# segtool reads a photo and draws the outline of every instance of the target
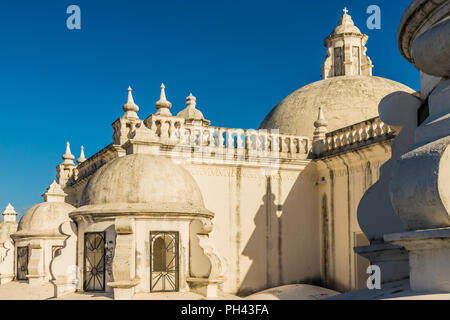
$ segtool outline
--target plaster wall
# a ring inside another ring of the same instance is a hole
[[[174,231],[179,232],[179,291],[183,292],[190,291],[186,281],[189,276],[189,270],[188,266],[189,262],[189,228],[190,220],[167,218],[165,219],[136,219],[135,228],[135,264],[130,266],[131,270],[135,270],[136,274],[136,278],[139,282],[135,289],[135,293],[146,293],[150,292],[150,231]],[[84,261],[84,232],[106,232],[106,256],[110,255],[114,256],[115,241],[116,233],[114,227],[114,220],[109,221],[95,222],[91,224],[81,223],[79,228],[78,239],[78,262],[80,269],[81,284],[79,289],[82,290]],[[113,292],[112,288],[106,285],[109,282],[114,282],[112,271],[112,261],[107,258],[106,263],[105,292]]]
[[[361,277],[367,260],[355,256],[352,247],[363,244],[355,239],[365,238],[358,224],[356,212],[360,200],[366,190],[378,179],[380,166],[390,158],[390,143],[386,141],[316,161],[291,164],[282,163],[276,167],[268,168],[263,165],[213,164],[186,162],[182,164],[195,179],[201,191],[206,208],[214,212],[213,229],[210,238],[226,262],[226,272],[222,290],[227,293],[244,295],[280,285],[295,283],[311,283],[329,287],[341,291],[346,291],[358,288],[362,284]],[[136,224],[136,276],[141,280],[135,292],[149,292],[149,227],[144,222]],[[189,227],[182,220],[174,221],[168,219],[157,224],[159,229],[150,228],[156,231],[180,231],[180,251],[183,256],[180,260],[180,277],[188,277],[189,267],[182,261],[188,262]],[[97,226],[82,227],[78,234],[90,231],[102,231],[111,228],[112,233],[107,235],[107,241],[115,240],[114,222],[93,223]],[[78,255],[79,262],[83,261],[83,240],[80,235]],[[187,289],[184,279],[180,284],[180,291]]]
[[[365,258],[357,257],[353,250],[355,246],[363,244],[356,242],[365,240],[357,219],[357,210],[359,202],[367,189],[378,180],[380,167],[391,157],[389,142],[384,142],[361,149],[351,151],[322,159],[316,162],[318,173],[318,203],[320,215],[321,243],[321,273],[324,284],[328,287],[341,292],[362,288],[366,283],[360,280],[366,275],[360,273],[370,264]]]
[[[57,247],[59,248],[63,247],[64,242],[63,238],[59,239],[42,239],[41,242],[42,250],[42,254],[41,258],[43,269],[43,273],[44,277],[43,280],[48,281],[52,279],[52,276],[50,270],[50,265],[53,258],[53,251],[54,253],[53,247]],[[34,240],[30,239],[15,240],[15,246],[14,269],[14,273],[17,278],[17,257],[18,247],[27,247]],[[31,251],[35,249],[28,249],[28,255],[29,255],[28,259],[30,259]]]
[[[320,283],[320,274],[319,222],[317,214],[317,204],[314,184],[315,176],[314,170],[299,167],[295,170],[281,167],[275,170],[267,170],[261,167],[216,165],[185,164],[185,166],[195,179],[201,190],[207,208],[215,213],[214,228],[210,237],[227,263],[227,273],[223,288],[224,292],[243,295],[268,288],[291,283]]]

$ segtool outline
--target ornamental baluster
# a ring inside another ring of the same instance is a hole
[[[290,138],[285,136],[280,136],[281,147],[280,150],[282,153],[287,154],[289,153],[289,148]]]
[[[376,136],[381,136],[383,133],[382,126],[382,122],[380,121],[376,121],[375,125],[376,131]]]
[[[234,134],[229,129],[225,131],[226,139],[226,148],[229,149],[234,148],[234,143],[232,134]]]
[[[295,148],[294,139],[292,136],[289,140],[289,152],[291,153],[292,157],[294,157],[298,154],[297,153]]]
[[[259,139],[260,146],[260,150],[258,150],[264,154],[264,155],[268,152],[269,148],[269,137],[268,139],[267,131],[263,131],[265,132],[260,132]]]
[[[220,128],[219,130],[218,141],[218,147],[223,148],[225,143],[224,132],[226,132],[224,128]]]
[[[237,130],[236,133],[236,148],[239,149],[243,149],[244,140],[242,139],[243,131],[239,130]]]

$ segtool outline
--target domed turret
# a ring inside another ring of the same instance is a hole
[[[66,195],[59,184],[54,181],[50,187],[48,188],[46,193],[42,195],[45,201],[45,202],[35,205],[27,211],[19,222],[18,231],[14,235],[14,237],[29,237],[52,236],[61,236],[59,229],[60,225],[65,222],[70,220],[68,214],[76,208],[71,205],[64,202]]]
[[[128,213],[133,212],[152,213],[161,213],[165,212],[191,214],[211,214],[204,206],[202,195],[195,181],[187,170],[164,157],[144,154],[132,154],[113,160],[98,170],[88,183],[84,191],[80,202],[81,206],[75,214],[82,212],[87,213],[99,213],[103,212],[114,213]]]

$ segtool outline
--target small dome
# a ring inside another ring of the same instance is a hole
[[[340,76],[318,81],[298,89],[283,100],[269,113],[261,124],[260,129],[279,129],[281,134],[287,134],[312,137],[314,130],[314,123],[317,119],[317,115],[321,106],[328,122],[328,132],[341,128],[378,116],[378,105],[384,97],[394,92],[400,91],[414,93],[412,89],[400,83],[384,78],[372,76]]]
[[[144,212],[193,213],[204,213],[211,214],[204,206],[203,198],[197,184],[188,171],[168,158],[153,155],[141,154],[134,154],[114,159],[99,169],[90,180],[85,188],[81,200],[81,206],[76,213],[87,212],[92,213],[107,212],[111,213]]]
[[[195,108],[186,108],[178,113],[177,116],[177,117],[181,117],[186,119],[187,120],[204,120],[204,117],[201,111]]]
[[[76,208],[66,202],[44,202],[34,206],[27,211],[19,222],[18,231],[13,235],[18,236],[62,236],[58,229],[63,222],[70,221],[68,214]]]
[[[205,125],[209,125],[210,121],[205,119],[201,111],[196,108],[196,97],[192,95],[192,92],[186,99],[186,108],[181,111],[177,114],[177,117],[181,117],[185,119],[186,123],[190,123],[194,121],[200,121]]]

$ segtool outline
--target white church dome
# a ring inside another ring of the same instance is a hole
[[[38,236],[40,235],[45,236],[60,235],[59,228],[61,224],[67,221],[70,221],[68,214],[76,209],[72,205],[62,202],[44,202],[34,206],[27,211],[19,222],[18,231],[14,234],[17,236]]]
[[[45,201],[32,207],[24,214],[19,223],[17,232],[12,236],[17,237],[22,237],[57,236],[61,236],[59,229],[60,225],[70,219],[68,214],[76,208],[71,205],[64,202],[66,195],[60,185],[54,182],[47,188],[47,192],[42,195]]]
[[[204,206],[203,198],[197,184],[188,171],[168,158],[144,154],[133,154],[114,159],[99,169],[90,180],[84,190],[77,213],[98,213],[102,212],[117,213],[138,212],[149,213],[173,213],[202,214],[213,215]]]
[[[313,137],[314,128],[314,122],[317,118],[320,106],[323,111],[328,122],[328,130],[331,131],[373,118],[379,115],[378,106],[382,99],[393,92],[401,91],[409,93],[415,93],[412,89],[400,83],[384,78],[372,76],[372,62],[367,53],[366,44],[368,40],[368,36],[360,32],[345,8],[338,25],[324,41],[327,51],[327,56],[322,67],[322,80],[307,85],[295,91],[279,103],[265,118],[259,129],[279,129],[281,134],[286,134]]]
[[[314,130],[314,122],[317,118],[319,107],[324,111],[328,124],[328,130],[331,131],[378,116],[378,105],[385,96],[397,91],[413,93],[414,90],[400,83],[384,78],[372,76],[352,76],[333,77],[307,85],[295,91],[279,103],[266,117],[260,126],[260,129],[279,129],[281,134],[287,134],[312,137]]]

